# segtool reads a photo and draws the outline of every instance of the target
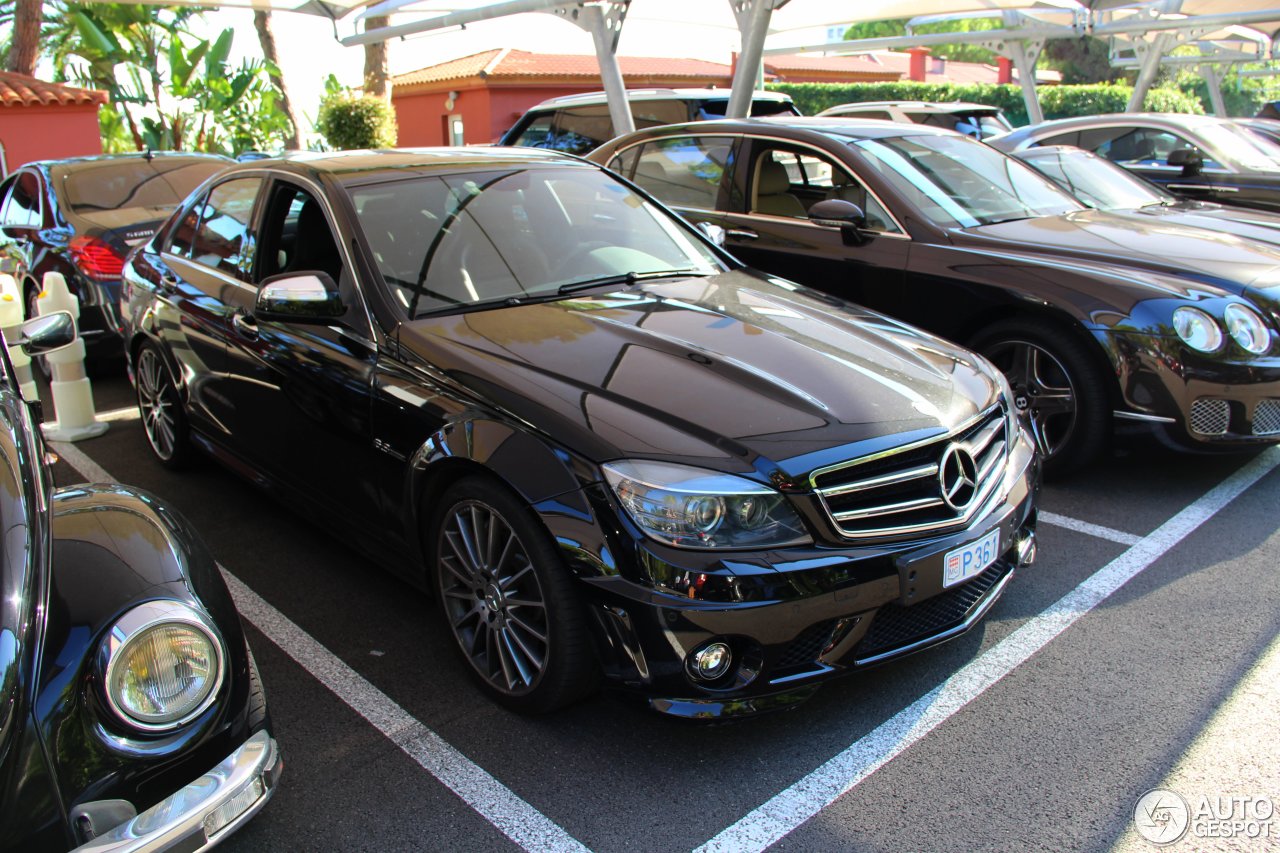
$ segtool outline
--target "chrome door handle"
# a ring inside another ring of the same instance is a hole
[[[747,240],[755,240],[759,238],[758,232],[747,229],[729,229],[725,232],[727,237],[737,238]]]
[[[244,337],[251,340],[257,339],[259,335],[259,330],[256,322],[250,315],[238,312],[232,316],[232,323],[235,329]]]

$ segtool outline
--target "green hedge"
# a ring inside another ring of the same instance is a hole
[[[398,138],[394,110],[387,101],[370,96],[358,97],[342,92],[332,92],[323,98],[315,125],[330,147],[337,150],[386,148],[395,146]]]
[[[827,108],[846,103],[870,101],[911,100],[939,102],[962,101],[984,104],[1002,108],[1014,126],[1027,125],[1028,119],[1021,88],[1015,85],[977,84],[943,84],[908,82],[857,84],[817,83],[774,83],[765,85],[767,89],[790,94],[803,115],[813,115]],[[1083,85],[1042,86],[1039,90],[1041,107],[1046,119],[1125,111],[1133,88],[1123,84],[1092,84]],[[1144,107],[1148,111],[1204,114],[1205,109],[1194,95],[1172,88],[1153,89],[1146,96]]]

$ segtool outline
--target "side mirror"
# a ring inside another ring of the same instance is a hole
[[[726,237],[726,231],[723,227],[704,221],[697,223],[696,227],[710,240],[716,245],[722,247],[725,245]]]
[[[261,319],[305,323],[327,323],[343,315],[346,309],[341,299],[337,286],[328,274],[319,271],[285,273],[269,277],[262,282],[255,302],[254,315]]]
[[[41,355],[61,349],[74,343],[77,338],[76,322],[69,311],[58,311],[46,315],[42,315],[25,321],[17,327],[17,337],[14,343],[30,356]]]
[[[1183,168],[1183,177],[1187,177],[1198,174],[1202,171],[1203,159],[1199,153],[1189,148],[1179,148],[1170,152],[1166,161],[1169,166]]]
[[[816,203],[809,208],[808,217],[813,223],[821,226],[839,228],[846,245],[859,245],[868,242],[870,238],[866,233],[867,221],[864,212],[857,204],[842,199],[830,199]]]

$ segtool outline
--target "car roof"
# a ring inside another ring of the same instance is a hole
[[[1016,134],[1020,136],[1038,136],[1043,131],[1066,129],[1077,127],[1099,127],[1132,124],[1137,121],[1158,125],[1191,129],[1230,122],[1231,120],[1213,116],[1173,113],[1137,112],[1133,113],[1116,113],[1055,119],[1015,130],[1010,135]]]
[[[915,110],[931,113],[947,113],[983,110],[999,112],[1001,108],[990,105],[970,102],[880,101],[870,101],[866,102],[855,102],[834,106],[822,111],[819,115],[825,115],[837,110],[879,109],[890,107]]]
[[[536,165],[542,163],[555,163],[594,167],[580,158],[544,149],[493,146],[451,147],[361,150],[333,152],[296,152],[286,156],[247,161],[231,165],[228,171],[240,172],[271,168],[300,173],[325,174],[346,178],[363,173],[401,171],[413,173],[428,172],[453,172],[471,169]]]
[[[24,165],[39,168],[46,171],[55,168],[62,172],[71,173],[96,169],[104,166],[131,160],[145,160],[149,161],[164,160],[212,161],[225,162],[228,166],[236,161],[219,154],[196,152],[153,151],[151,152],[132,152],[120,154],[100,155],[36,161]]]
[[[683,133],[695,132],[700,134],[723,133],[762,133],[791,132],[799,139],[810,133],[829,137],[836,136],[854,139],[894,138],[908,136],[959,136],[955,131],[924,125],[899,123],[882,119],[863,118],[856,116],[771,116],[767,117],[735,119],[716,119],[637,131],[636,136],[659,133],[665,129],[676,128]]]
[[[733,90],[726,88],[648,88],[627,90],[628,101],[660,100],[665,99],[699,100],[729,98]],[[607,92],[597,91],[552,97],[537,104],[529,109],[549,108],[585,104],[607,103]],[[791,100],[790,96],[784,93],[757,90],[752,93],[752,99],[780,102],[787,102]]]

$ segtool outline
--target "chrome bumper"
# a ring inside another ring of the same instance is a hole
[[[139,851],[164,851],[176,848],[185,851],[203,850],[213,846],[259,811],[272,795],[282,767],[276,743],[267,731],[259,731],[211,770],[146,811],[113,828],[76,849],[82,851],[121,853]]]

